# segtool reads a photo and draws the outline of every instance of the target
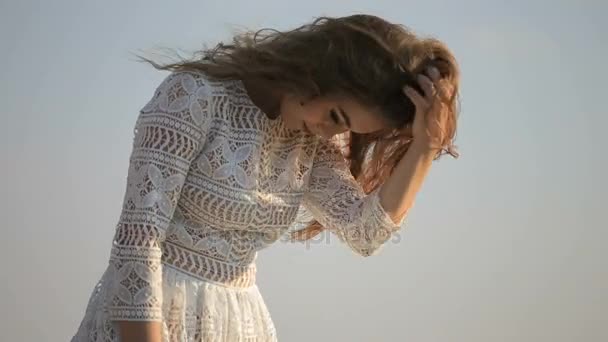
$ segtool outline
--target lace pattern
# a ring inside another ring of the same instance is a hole
[[[324,141],[305,133],[286,130],[281,119],[271,120],[249,99],[241,80],[216,80],[197,72],[177,72],[171,74],[159,85],[150,101],[142,108],[136,122],[123,205],[113,242],[109,266],[92,296],[77,336],[78,341],[116,341],[110,322],[118,320],[162,321],[167,341],[201,340],[202,336],[213,336],[218,341],[274,341],[276,337],[272,323],[255,285],[255,262],[258,251],[271,245],[303,218],[314,218],[331,230],[356,253],[366,256],[376,253],[400,224],[393,222],[380,205],[377,192],[366,195],[349,172],[338,141]],[[205,287],[209,292],[189,292],[191,307],[176,299],[184,293],[182,286],[190,288]],[[221,319],[230,320],[231,330],[227,331]],[[230,306],[223,301],[231,297]]]
[[[110,272],[114,278],[111,285],[112,297],[109,305],[110,317],[117,319],[142,320],[161,320],[162,293],[161,244],[164,239],[190,166],[195,157],[200,153],[208,126],[207,113],[209,95],[206,85],[197,80],[192,74],[181,73],[168,76],[158,88],[153,98],[140,112],[134,132],[134,138],[127,181],[127,189],[123,202],[123,208],[116,231],[111,255]]]
[[[391,234],[398,230],[404,221],[394,222],[381,205],[379,199],[379,188],[368,196],[352,175],[348,166],[343,156],[344,148],[340,143],[340,136],[330,141],[320,141],[317,149],[310,183],[303,204],[322,225],[335,234],[356,253],[362,256],[369,256],[377,254],[383,244],[390,238]]]

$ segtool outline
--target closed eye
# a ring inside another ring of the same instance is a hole
[[[341,120],[340,119],[339,114],[333,109],[331,109],[330,112],[330,116],[333,122],[338,125],[339,124],[343,121]]]
[[[340,107],[338,107],[338,113],[336,110],[332,109],[330,111],[330,115],[332,120],[336,125],[341,124],[349,128],[350,130],[351,126],[351,122],[349,117],[344,110]]]

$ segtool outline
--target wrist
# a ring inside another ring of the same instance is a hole
[[[409,151],[418,155],[425,156],[430,156],[435,157],[442,149],[436,145],[431,143],[431,142],[418,139],[414,139],[412,143],[409,148]]]

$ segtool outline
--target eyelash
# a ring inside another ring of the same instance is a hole
[[[338,115],[334,109],[330,110],[330,115],[335,124],[339,124],[340,122]]]

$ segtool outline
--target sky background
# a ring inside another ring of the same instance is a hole
[[[0,215],[4,234],[0,251],[0,341],[69,341],[81,320],[90,292],[108,263],[111,239],[121,206],[136,115],[166,74],[134,60],[133,54],[161,47],[191,51],[229,39],[237,28],[293,28],[322,15],[375,14],[446,42],[457,56],[462,70],[462,109],[457,141],[462,156],[456,160],[447,157],[435,163],[406,225],[379,255],[364,259],[352,253],[335,238],[306,245],[282,242],[258,254],[258,284],[276,325],[281,342],[315,341],[520,342],[608,341],[608,225],[606,219],[608,161],[606,155],[608,26],[605,21],[608,5],[605,1],[317,1],[0,1],[0,90],[1,116]]]

